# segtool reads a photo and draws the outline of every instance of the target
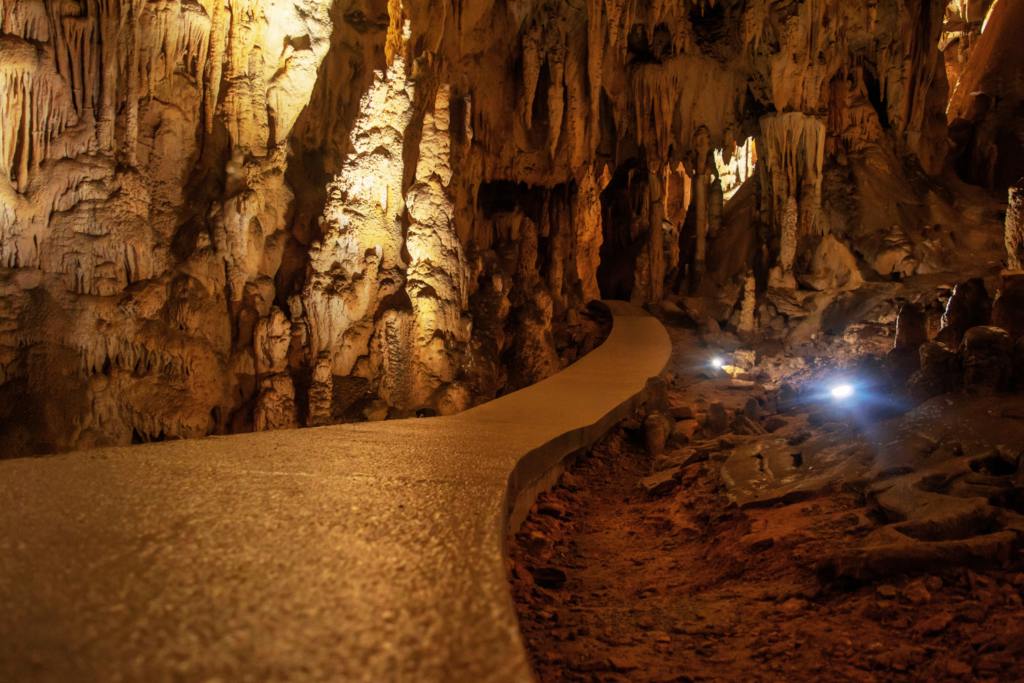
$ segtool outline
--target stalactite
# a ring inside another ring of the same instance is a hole
[[[713,60],[700,57],[679,56],[671,59],[662,64],[641,64],[632,71],[630,82],[632,93],[630,104],[635,112],[637,144],[646,147],[658,156],[658,162],[668,163],[668,149],[674,144],[684,150],[692,149],[693,136],[699,127],[706,127],[711,147],[721,147],[736,140],[730,139],[737,95],[746,85],[741,83],[734,71]],[[653,129],[650,134],[648,122],[653,122]]]
[[[138,139],[138,122],[140,87],[140,76],[141,24],[139,18],[143,5],[143,0],[125,0],[127,4],[127,20],[129,24],[128,32],[126,57],[127,65],[127,109],[125,117],[125,151],[128,164],[133,167],[138,165],[137,147]]]
[[[181,15],[183,26],[180,36],[181,43],[178,50],[183,54],[185,70],[195,78],[197,82],[201,83],[205,71],[206,61],[209,50],[212,22],[211,18],[204,8],[195,0],[183,0],[181,7]]]
[[[761,133],[757,148],[759,156],[765,163],[776,216],[782,216],[790,199],[796,198],[806,209],[797,217],[800,231],[807,234],[824,231],[826,225],[820,220],[821,195],[825,150],[826,126],[819,118],[797,113],[764,116],[760,121]]]
[[[522,40],[524,96],[523,112],[525,124],[528,129],[532,128],[532,118],[533,104],[543,62],[543,55],[541,47],[541,37],[539,27],[535,25],[524,34]]]
[[[0,162],[20,193],[27,190],[31,172],[49,155],[51,142],[78,121],[66,83],[54,70],[52,62],[31,43],[8,36],[0,36],[0,126]]]
[[[231,20],[231,14],[226,4],[226,0],[214,0],[209,47],[209,57],[206,63],[207,68],[205,98],[205,126],[207,135],[212,134],[219,100],[225,52],[229,25]]]
[[[100,88],[97,133],[97,142],[100,149],[105,152],[113,152],[115,143],[115,133],[117,85],[122,60],[118,57],[119,43],[118,39],[121,29],[119,0],[98,0],[98,9],[100,28],[100,35],[104,38],[100,46]]]
[[[563,117],[565,109],[565,88],[564,47],[560,45],[558,50],[548,50],[548,65],[550,76],[550,84],[548,90],[548,121],[549,125],[548,144],[548,150],[551,157],[555,157],[561,133]]]
[[[605,24],[603,20],[603,11],[605,4],[605,0],[587,0],[587,70],[589,85],[589,93],[590,111],[588,123],[590,134],[589,147],[595,150],[600,140],[600,95],[602,87],[602,76],[603,52],[607,33]]]
[[[50,22],[45,3],[41,0],[8,0],[7,5],[0,1],[0,33],[12,35],[25,39],[45,43],[50,41]]]

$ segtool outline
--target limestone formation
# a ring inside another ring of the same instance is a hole
[[[907,168],[939,173],[947,150],[940,40],[985,41],[974,16],[944,25],[941,3],[819,1],[626,3],[616,0],[451,3],[357,0],[344,6],[324,0],[0,1],[0,445],[5,454],[22,455],[113,444],[338,422],[366,416],[452,413],[548,376],[579,355],[587,302],[606,296],[652,305],[683,288],[723,325],[738,310],[735,326],[747,336],[805,334],[788,328],[819,325],[832,300],[874,278],[934,271],[958,252],[951,229],[922,238],[920,225],[960,221],[964,203]],[[965,50],[962,73],[973,70]]]
[[[1008,206],[1005,227],[1005,239],[1008,258],[1008,267],[1012,270],[1024,270],[1024,178],[1018,184],[1009,190]]]

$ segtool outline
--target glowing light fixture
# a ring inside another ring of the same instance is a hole
[[[839,399],[845,399],[851,397],[854,393],[854,388],[848,384],[841,384],[832,388],[831,393],[834,398]]]

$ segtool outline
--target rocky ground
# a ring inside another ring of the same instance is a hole
[[[1023,482],[1017,467],[1024,441],[1020,394],[941,395],[906,413],[879,399],[844,408],[823,395],[822,379],[850,372],[839,361],[753,354],[757,366],[728,376],[707,367],[718,351],[689,330],[672,329],[677,352],[666,390],[580,458],[552,492],[541,496],[524,526],[509,540],[508,569],[525,639],[539,681],[1024,681],[1024,562],[1020,549]],[[786,384],[773,380],[784,370],[790,374]],[[675,422],[669,438],[659,424]]]

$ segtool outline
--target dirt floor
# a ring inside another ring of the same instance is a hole
[[[689,465],[677,478],[681,484],[667,494],[653,495],[636,484],[652,473],[653,458],[643,448],[642,413],[622,423],[577,462],[552,492],[542,495],[521,530],[509,540],[508,568],[523,633],[538,681],[788,681],[1024,681],[1024,564],[1019,553],[1002,565],[895,576],[872,582],[829,579],[820,558],[855,545],[884,522],[860,493],[835,490],[810,500],[763,509],[741,510],[724,496],[719,464],[713,460]]]

